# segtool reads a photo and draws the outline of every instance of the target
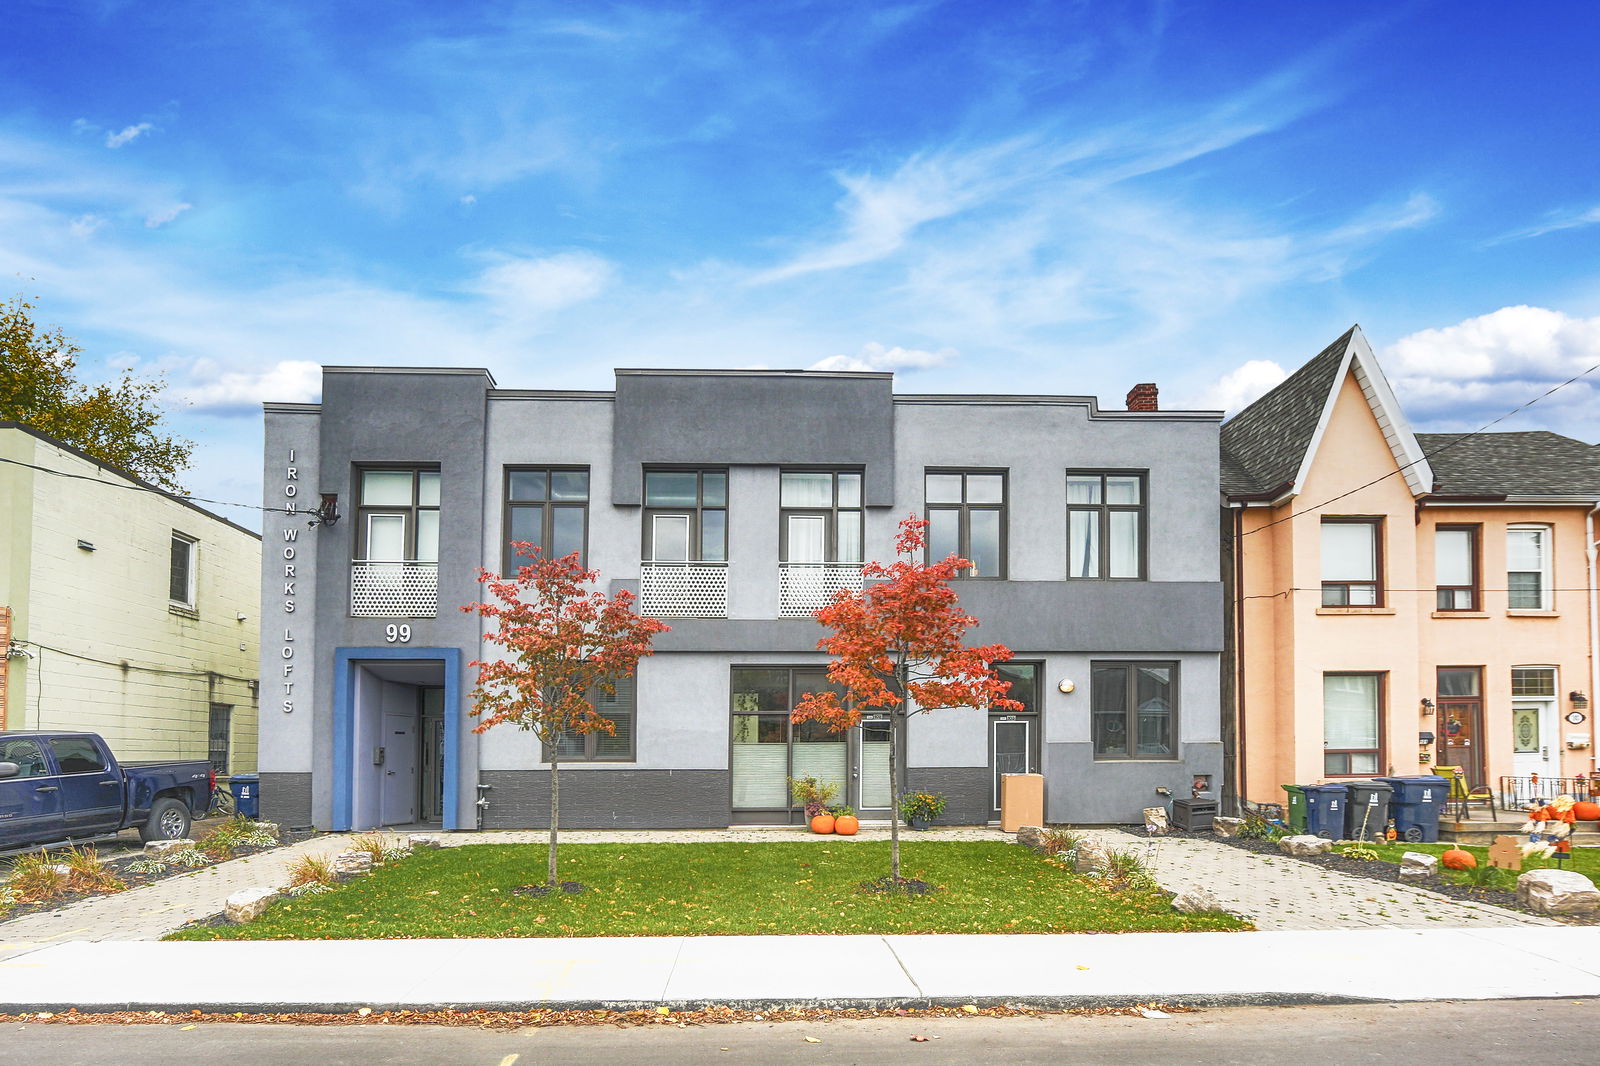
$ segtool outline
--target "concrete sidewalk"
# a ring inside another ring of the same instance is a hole
[[[0,1011],[78,1010],[343,1011],[358,1009],[688,1008],[714,1004],[738,1006],[899,1006],[1012,1003],[1051,1007],[1158,1001],[1208,1005],[1600,996],[1600,928],[1314,931],[1089,935],[589,938],[278,942],[78,942],[40,948],[0,964]]]

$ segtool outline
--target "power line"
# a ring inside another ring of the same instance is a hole
[[[0,456],[0,461],[65,478],[88,481],[100,485],[157,494],[166,498],[195,503],[202,503],[293,515],[312,515],[317,512],[292,508],[282,508],[220,500],[172,492],[153,486],[135,484],[119,481],[107,481],[98,477],[72,473]]]
[[[26,648],[38,648],[76,659],[113,667],[119,669],[125,669],[160,675],[183,677],[196,679],[216,677],[248,684],[259,684],[258,679],[241,677],[217,671],[182,670],[140,665],[124,661],[111,661],[77,653],[47,645],[35,640],[13,639],[12,644]]]

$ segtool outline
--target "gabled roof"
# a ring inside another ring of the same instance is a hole
[[[1417,434],[1418,441],[1429,455],[1436,482],[1435,493],[1448,496],[1577,496],[1600,499],[1600,448],[1548,431],[1477,433],[1473,434]]]

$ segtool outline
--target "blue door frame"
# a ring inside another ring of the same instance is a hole
[[[406,648],[387,647],[339,647],[335,649],[334,718],[333,830],[346,832],[352,828],[354,799],[354,755],[353,751],[355,671],[363,662],[382,660],[442,660],[444,668],[443,828],[448,830],[464,828],[460,823],[459,766],[461,718],[460,695],[461,650],[456,648]]]

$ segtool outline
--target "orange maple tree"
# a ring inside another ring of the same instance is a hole
[[[1001,643],[970,647],[962,643],[967,631],[979,622],[961,609],[949,581],[973,563],[954,554],[937,563],[921,561],[928,523],[912,514],[902,521],[894,544],[899,559],[888,565],[872,561],[863,567],[864,587],[860,592],[842,590],[814,616],[833,633],[819,641],[818,648],[836,657],[828,666],[828,678],[845,690],[809,693],[791,712],[792,722],[819,721],[834,733],[854,728],[868,708],[888,718],[891,834],[891,884],[900,883],[899,818],[902,738],[909,716],[935,709],[960,707],[1023,710],[1022,704],[1005,697],[1011,683],[998,678],[990,664],[1011,660],[1013,652]]]
[[[547,884],[556,885],[559,813],[559,740],[565,734],[615,733],[615,723],[597,712],[594,701],[599,694],[614,695],[617,680],[633,675],[641,658],[650,654],[653,637],[671,627],[632,611],[633,594],[624,590],[611,597],[587,587],[598,579],[598,572],[584,568],[576,552],[560,559],[543,559],[534,544],[514,542],[516,553],[529,559],[512,579],[481,569],[478,577],[494,598],[460,607],[495,622],[496,628],[483,634],[484,639],[505,649],[506,657],[469,663],[479,669],[472,714],[481,719],[473,731],[480,734],[499,724],[511,724],[533,733],[547,753],[550,766],[550,819]]]

